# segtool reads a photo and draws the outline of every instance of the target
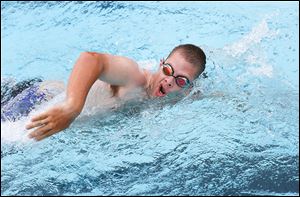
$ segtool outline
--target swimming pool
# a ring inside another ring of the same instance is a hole
[[[87,119],[74,122],[70,128],[38,143],[30,142],[24,135],[24,121],[8,122],[1,122],[1,195],[299,195],[299,27],[299,2],[94,2],[1,2],[1,92],[3,80],[7,79],[17,82],[25,79],[39,77],[49,80],[62,80],[66,82],[73,65],[80,52],[85,51],[96,51],[129,56],[144,65],[154,64],[167,55],[174,46],[184,43],[191,43],[202,46],[208,57],[206,73],[208,77],[197,80],[193,92],[182,100],[175,104],[159,100],[140,106],[123,106],[105,114],[92,115]]]

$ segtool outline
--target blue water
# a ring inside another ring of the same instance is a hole
[[[8,122],[1,122],[1,195],[299,195],[299,32],[299,2],[112,2],[1,2],[1,90],[3,81],[14,83],[28,78],[39,77],[45,80],[60,80],[66,82],[76,59],[82,51],[97,51],[127,56],[145,64],[151,64],[168,55],[172,48],[181,43],[191,43],[201,46],[207,54],[207,78],[198,79],[191,94],[175,104],[161,100],[149,102],[144,105],[126,105],[105,114],[91,115],[88,119],[75,121],[70,128],[43,141],[36,143],[25,138],[24,121]]]

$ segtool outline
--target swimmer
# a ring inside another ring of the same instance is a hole
[[[101,83],[103,88],[107,87],[111,90],[113,98],[126,98],[129,100],[140,98],[137,96],[127,96],[137,94],[131,94],[137,92],[149,98],[154,98],[163,97],[174,92],[179,92],[191,87],[193,81],[204,71],[206,62],[206,56],[202,49],[197,46],[190,44],[183,44],[174,48],[166,59],[161,60],[157,71],[153,73],[145,69],[140,69],[137,63],[133,60],[126,57],[94,52],[85,52],[81,53],[74,66],[68,81],[66,92],[66,97],[64,101],[33,117],[30,122],[26,125],[26,129],[34,129],[29,133],[29,137],[38,141],[50,136],[69,127],[69,126],[79,115],[82,111],[92,86],[96,83]]]

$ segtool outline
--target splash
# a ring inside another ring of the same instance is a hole
[[[8,143],[18,142],[21,143],[29,143],[34,141],[28,137],[28,134],[33,130],[26,130],[25,125],[29,123],[31,118],[34,116],[39,114],[43,112],[64,99],[65,93],[61,93],[56,96],[51,100],[50,101],[39,104],[26,116],[20,117],[15,120],[15,121],[11,120],[1,121],[1,142]]]
[[[2,122],[1,123],[1,142],[8,143],[14,142],[27,143],[31,141],[28,137],[28,130],[27,132],[24,125],[29,121],[29,117],[24,117],[26,118],[22,118],[15,122],[10,121]]]
[[[268,38],[272,38],[277,35],[278,35],[279,32],[277,31],[273,31],[269,29],[266,19],[263,19],[258,25],[253,27],[250,33],[246,35],[241,39],[234,43],[228,46],[225,46],[224,49],[227,53],[232,55],[234,57],[238,57],[245,53],[247,51],[256,44],[260,43],[263,39]]]
[[[272,39],[276,37],[279,33],[279,31],[271,30],[268,25],[267,20],[276,14],[271,15],[266,17],[257,25],[252,28],[251,32],[243,37],[243,38],[232,44],[224,47],[224,51],[228,54],[235,58],[240,58],[246,55],[245,60],[251,65],[260,65],[260,67],[255,66],[247,68],[247,73],[259,76],[260,75],[266,76],[271,78],[273,75],[273,66],[267,62],[266,54],[264,56],[264,52],[259,45],[264,39]],[[247,54],[252,48],[254,52],[250,51],[255,54]]]

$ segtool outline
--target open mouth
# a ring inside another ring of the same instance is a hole
[[[159,89],[160,96],[164,96],[166,93],[162,85],[161,85]]]

